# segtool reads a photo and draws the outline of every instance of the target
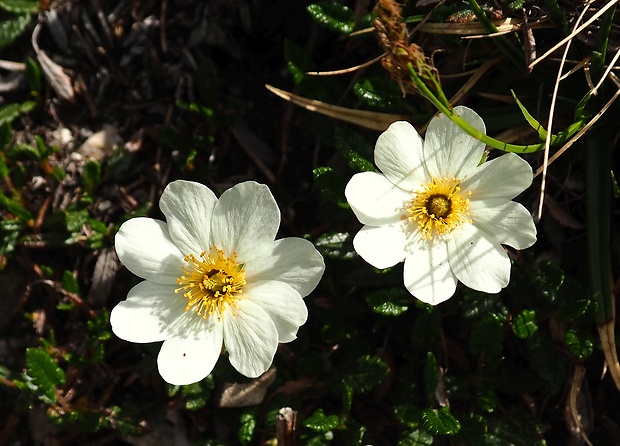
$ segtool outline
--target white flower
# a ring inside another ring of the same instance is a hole
[[[275,239],[280,222],[280,212],[268,187],[254,182],[241,183],[224,192],[218,200],[212,191],[198,182],[176,181],[169,184],[163,193],[159,204],[167,222],[146,218],[133,218],[121,226],[115,240],[116,250],[121,262],[132,272],[145,280],[130,290],[127,299],[119,303],[111,312],[110,320],[114,334],[129,342],[146,343],[164,341],[158,356],[158,368],[163,379],[172,384],[181,385],[200,381],[211,372],[224,346],[232,366],[245,376],[257,377],[267,370],[271,364],[279,342],[289,342],[295,339],[298,329],[307,320],[307,309],[303,300],[317,285],[324,270],[323,258],[310,242],[299,238]]]
[[[485,145],[467,134],[443,114],[430,121],[424,141],[408,122],[394,122],[378,139],[375,149],[375,163],[383,173],[367,172],[355,174],[348,183],[345,192],[348,201],[357,217],[364,226],[354,238],[354,248],[361,257],[376,268],[391,267],[404,260],[404,283],[409,292],[421,301],[435,305],[447,300],[454,294],[458,280],[472,289],[495,294],[509,283],[511,263],[501,243],[523,250],[536,242],[536,229],[530,214],[522,205],[511,200],[532,183],[532,170],[528,163],[515,154],[509,153],[482,164]],[[485,132],[484,121],[470,108],[459,106],[454,110],[481,132]]]

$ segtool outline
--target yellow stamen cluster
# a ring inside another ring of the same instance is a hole
[[[206,320],[209,316],[216,316],[221,322],[221,316],[228,306],[235,308],[237,301],[243,297],[243,288],[246,284],[244,266],[236,262],[236,255],[229,257],[225,256],[224,251],[212,246],[209,252],[203,251],[198,259],[192,254],[187,255],[184,259],[190,266],[182,268],[184,274],[175,280],[182,287],[175,289],[176,294],[183,291],[183,295],[188,301],[185,311],[192,309]]]
[[[404,217],[412,222],[416,222],[424,239],[431,239],[437,235],[444,235],[449,233],[459,226],[470,221],[468,217],[469,199],[470,191],[466,196],[461,192],[460,181],[454,178],[448,179],[434,179],[417,192],[414,198],[406,209],[408,215]]]

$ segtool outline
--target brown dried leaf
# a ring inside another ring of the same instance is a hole
[[[218,407],[244,407],[258,404],[262,402],[268,388],[275,380],[277,372],[274,366],[262,375],[248,383],[225,383],[219,396],[216,397]]]

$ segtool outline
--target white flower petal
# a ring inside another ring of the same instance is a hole
[[[488,240],[486,234],[472,225],[466,224],[451,233],[448,243],[449,260],[453,272],[462,283],[470,288],[487,293],[497,293],[509,283],[511,263],[506,253],[499,243]]]
[[[378,227],[364,226],[356,235],[353,241],[354,249],[363,259],[374,267],[382,269],[394,266],[405,258],[406,237],[402,228],[402,222],[397,224]]]
[[[258,305],[254,303],[249,299],[242,299],[239,303],[237,308],[228,310],[222,319],[224,327],[224,343],[229,355],[229,359],[234,368],[242,374],[250,378],[258,377],[270,367],[278,345],[278,334],[275,324],[266,312]],[[234,311],[234,315],[229,312]]]
[[[354,175],[348,183],[345,190],[345,195],[352,209],[360,222],[367,225],[376,226],[398,222],[403,214],[404,208],[407,202],[412,200],[412,194],[397,187],[383,175],[375,172],[362,172]]]
[[[265,245],[261,255],[245,263],[246,279],[248,283],[266,280],[276,280],[286,283],[304,297],[308,295],[317,285],[323,274],[325,267],[323,258],[311,242],[300,238],[284,238]]]
[[[191,254],[198,255],[203,251],[208,251],[210,247],[210,231],[213,209],[217,201],[215,194],[207,187],[199,183],[179,180],[168,184],[161,196],[159,205],[167,220],[170,236],[184,255]]]
[[[141,217],[131,219],[122,224],[115,238],[115,249],[120,260],[133,274],[150,281],[162,284],[176,284],[176,278],[182,273],[182,267],[185,263],[182,254],[170,238],[167,225],[162,221]]]
[[[249,283],[245,290],[248,297],[252,302],[258,305],[267,313],[274,323],[278,333],[278,339],[280,343],[290,342],[296,339],[297,332],[300,326],[306,322],[308,315],[308,311],[304,301],[298,292],[285,283],[281,282],[268,280],[254,283]]]
[[[115,335],[124,340],[139,343],[155,342],[164,340],[175,335],[174,328],[179,326],[180,320],[186,316],[184,310],[187,301],[182,295],[173,293],[177,286],[167,285],[162,285],[147,281],[143,281],[130,290],[126,300],[121,302],[114,307],[110,315],[110,324]]]
[[[529,211],[522,205],[518,203],[500,198],[501,199],[489,199],[481,201],[471,201],[469,209],[473,225],[483,230],[489,236],[498,243],[505,244],[517,249],[524,249],[533,245],[536,241],[537,230]]]
[[[212,231],[211,235],[213,244],[224,251],[228,255],[238,254],[240,263],[246,262],[258,256],[264,249],[263,245],[274,241],[280,222],[280,211],[268,187],[251,181],[240,183],[227,190],[222,194],[213,211]]]
[[[428,170],[433,177],[462,179],[473,173],[477,165],[481,162],[484,151],[485,144],[469,135],[442,113],[431,120],[426,131],[424,145],[424,161]],[[474,127],[484,133],[486,129],[482,118],[472,110],[463,106],[454,107],[455,112],[462,117]]]
[[[502,198],[510,200],[518,195],[532,183],[533,176],[531,167],[527,162],[517,155],[513,153],[508,153],[490,161],[484,163],[477,168],[474,174],[461,182],[461,187],[463,191],[472,191],[472,200],[481,200],[493,198]]]
[[[375,148],[374,158],[376,164],[390,182],[402,189],[409,191],[416,191],[422,183],[427,182],[429,177],[423,163],[423,140],[413,126],[405,121],[398,121],[391,124],[388,129],[379,136]]]
[[[157,361],[159,373],[166,382],[175,385],[188,385],[202,380],[211,373],[221,353],[223,342],[223,324],[217,321],[217,318],[209,318],[205,320],[197,320],[196,325],[183,336],[169,339],[164,342],[158,356]]]
[[[446,243],[440,240],[435,243],[421,243],[412,249],[405,259],[404,268],[404,283],[409,292],[418,299],[428,304],[436,305],[447,300],[452,297],[456,290],[457,280],[450,267]]]

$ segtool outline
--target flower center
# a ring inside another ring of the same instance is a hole
[[[408,215],[404,216],[410,221],[417,223],[423,238],[430,239],[437,235],[446,235],[462,224],[470,221],[468,217],[469,199],[470,192],[466,195],[461,192],[460,181],[454,178],[448,179],[434,179],[419,190],[406,209]]]
[[[243,297],[242,288],[246,285],[244,265],[236,262],[236,254],[231,258],[225,256],[223,251],[215,247],[211,247],[209,252],[203,251],[198,259],[192,254],[187,255],[184,259],[190,267],[183,267],[183,275],[176,279],[177,283],[181,286],[175,290],[175,294],[184,290],[183,296],[189,300],[184,311],[192,309],[199,315],[206,319],[210,316],[216,315],[219,322],[222,315],[228,306],[236,306],[236,302]]]

